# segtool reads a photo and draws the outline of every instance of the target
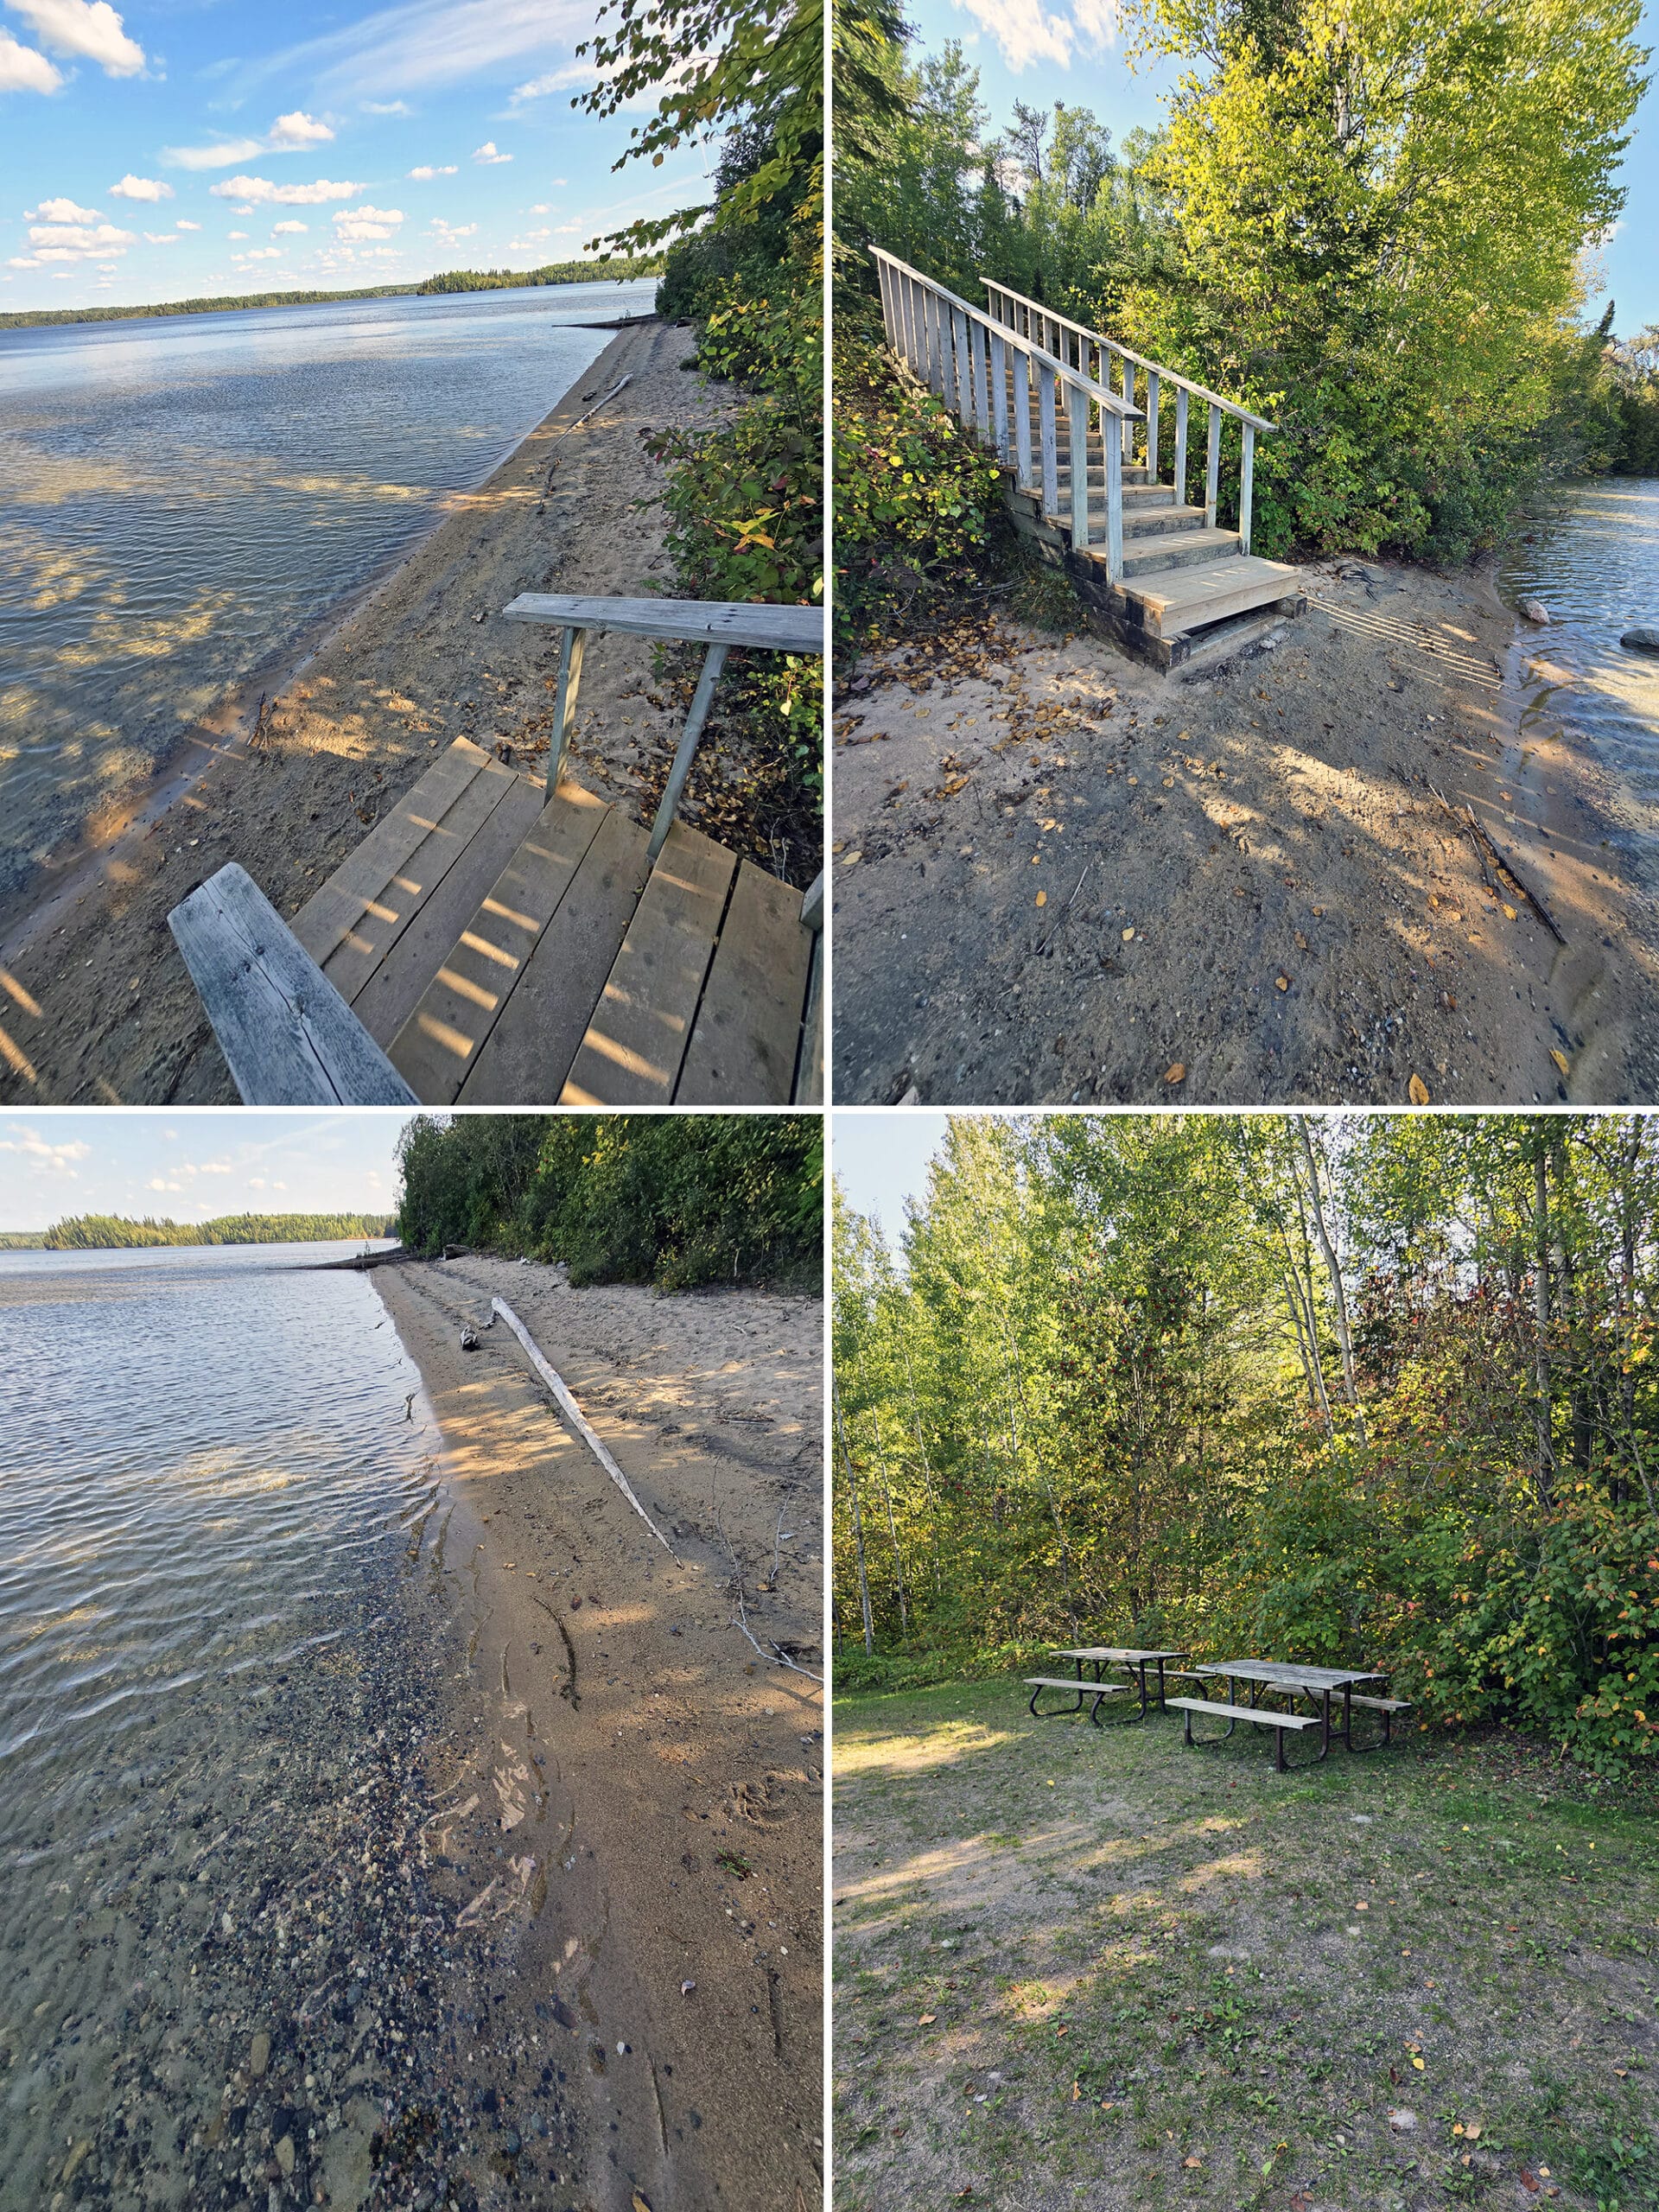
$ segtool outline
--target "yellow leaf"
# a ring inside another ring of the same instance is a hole
[[[1275,977],[1275,988],[1283,993],[1287,991],[1290,986],[1290,979],[1287,975],[1281,973]]]
[[[1162,780],[1163,787],[1166,789],[1173,787],[1175,779],[1172,777],[1165,777]]]
[[[1425,2061],[1420,2056],[1414,2056],[1412,2059],[1412,2065],[1415,2070],[1425,2070]]]
[[[1564,1077],[1570,1073],[1570,1063],[1567,1056],[1558,1050],[1552,1049],[1550,1057]]]
[[[934,2013],[929,2012],[919,2016],[918,2024],[924,2026],[934,2024],[937,2017]]]
[[[1185,1065],[1178,1061],[1172,1064],[1166,1072],[1164,1082],[1169,1085],[1178,1085],[1185,1081],[1186,1074]]]
[[[845,868],[851,868],[859,864],[862,858],[861,849],[847,855],[843,857],[842,864]]]
[[[1511,921],[1518,920],[1518,914],[1516,910],[1504,901],[1503,908],[1505,917]]]
[[[1133,926],[1124,928],[1122,933],[1122,940],[1126,943],[1133,939],[1135,933]]]
[[[1183,2161],[1184,2169],[1198,2169],[1201,2165],[1201,2160],[1197,2155],[1189,2155]]]
[[[1071,2101],[1079,2101],[1081,2097],[1080,2079],[1074,2079],[1071,2094]]]
[[[1418,1106],[1425,1106],[1430,1103],[1430,1094],[1426,1084],[1419,1075],[1412,1073],[1408,1084],[1408,1096],[1412,1103]]]
[[[1139,780],[1137,776],[1131,775],[1128,778],[1128,781],[1130,785],[1137,785]]]
[[[1035,905],[1039,907],[1045,906],[1046,900],[1046,892],[1039,890],[1035,898]]]

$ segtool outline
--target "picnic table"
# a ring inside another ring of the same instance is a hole
[[[1239,1719],[1274,1729],[1276,1766],[1285,1770],[1285,1736],[1319,1724],[1322,1734],[1319,1759],[1327,1757],[1334,1732],[1351,1752],[1374,1750],[1390,1741],[1392,1713],[1407,1708],[1408,1701],[1357,1693],[1356,1685],[1383,1682],[1387,1677],[1373,1669],[1323,1668],[1300,1662],[1253,1659],[1228,1659],[1201,1664],[1188,1670],[1195,1676],[1224,1679],[1227,1688],[1226,1703],[1180,1698],[1169,1702],[1185,1714],[1185,1742],[1193,1745],[1192,1717],[1195,1712],[1228,1719],[1219,1742],[1232,1735]],[[1379,1713],[1382,1718],[1382,1733],[1372,1744],[1355,1744],[1351,1720],[1354,1705]],[[1260,1707],[1259,1700],[1263,1688],[1293,1699],[1303,1699],[1316,1708],[1312,1717]],[[1340,1727],[1332,1731],[1332,1698],[1340,1690],[1342,1700]],[[1249,1684],[1249,1704],[1240,1705],[1235,1684]]]
[[[1075,1704],[1044,1714],[1038,1712],[1038,1700],[1045,1689],[1071,1690],[1074,1682],[1058,1677],[1026,1678],[1033,1693],[1028,1708],[1035,1718],[1071,1717],[1083,1710],[1086,1696],[1093,1695],[1090,1719],[1099,1726],[1101,1707],[1107,1698],[1139,1690],[1139,1711],[1127,1716],[1129,1719],[1145,1719],[1152,1699],[1147,1680],[1147,1667],[1155,1664],[1157,1671],[1157,1702],[1160,1708],[1165,1705],[1165,1661],[1185,1659],[1185,1651],[1171,1649],[1142,1649],[1118,1647],[1074,1647],[1056,1649],[1055,1656],[1075,1662]],[[1108,1683],[1103,1669],[1109,1665],[1125,1668],[1132,1678],[1128,1683]],[[1084,1663],[1093,1665],[1093,1681],[1084,1680]]]

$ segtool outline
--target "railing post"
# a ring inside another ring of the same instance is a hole
[[[1247,556],[1250,550],[1255,429],[1252,424],[1246,423],[1242,425],[1242,447],[1239,525],[1240,553]]]
[[[931,306],[931,346],[933,370],[930,381],[938,397],[944,400],[948,398],[948,348],[946,340],[947,313],[944,302],[937,292],[930,290],[927,296]]]
[[[1126,354],[1122,357],[1122,395],[1132,409],[1135,404],[1135,373],[1134,365]],[[1133,461],[1133,424],[1129,416],[1126,415],[1120,419],[1120,444],[1123,458]]]
[[[1088,433],[1090,401],[1080,384],[1068,385],[1065,398],[1070,438],[1071,483],[1071,534],[1073,550],[1086,551],[1089,545],[1090,504],[1088,474]]]
[[[1055,395],[1056,372],[1046,363],[1039,364],[1043,512],[1046,518],[1058,521],[1058,461]]]
[[[695,752],[709,713],[713,693],[729,648],[721,642],[709,645],[658,810],[653,822],[647,853],[648,864],[653,865],[660,853],[678,807]]]
[[[550,741],[552,765],[546,788],[550,798],[556,795],[569,748],[571,722],[575,712],[587,630],[565,626],[562,633],[562,652]]]
[[[1185,505],[1187,468],[1188,409],[1189,397],[1186,389],[1183,386],[1178,388],[1176,411],[1175,471],[1176,505]]]
[[[988,340],[995,446],[999,461],[1006,465],[1012,458],[1008,432],[1007,378],[1007,341],[999,334],[992,334]]]
[[[1217,525],[1222,410],[1213,403],[1209,406],[1205,528],[1213,530]]]
[[[956,410],[960,422],[965,429],[970,422],[971,396],[969,388],[966,322],[960,310],[953,307],[949,311],[953,345],[955,377]]]
[[[1030,406],[1030,365],[1027,352],[1016,348],[1014,357],[1014,425],[1017,481],[1021,490],[1028,492],[1033,487]]]
[[[1122,482],[1121,447],[1116,439],[1103,438],[1105,461],[1107,520],[1106,556],[1109,582],[1115,586],[1122,582],[1123,570],[1122,535]]]
[[[987,334],[983,325],[976,318],[968,318],[970,338],[971,358],[975,386],[976,421],[982,441],[988,442],[991,434],[991,419],[987,378]]]
[[[1159,482],[1159,450],[1160,382],[1157,371],[1148,372],[1146,426],[1147,465],[1153,484]]]

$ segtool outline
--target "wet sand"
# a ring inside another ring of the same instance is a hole
[[[1285,626],[1276,646],[1185,683],[1156,675],[1084,634],[1063,641],[976,611],[933,644],[895,643],[870,657],[839,690],[835,725],[836,1096],[847,1103],[1406,1103],[1414,1075],[1434,1103],[1643,1103],[1659,1095],[1659,912],[1653,897],[1658,821],[1599,763],[1549,662],[1548,629],[1521,633],[1485,570],[1450,577],[1399,564],[1332,561],[1311,569],[1311,612]],[[1484,883],[1473,842],[1444,811],[1433,791],[1477,814],[1563,930],[1563,947],[1511,885]]]
[[[372,1280],[424,1378],[445,1437],[446,1573],[463,1579],[472,1628],[465,1679],[456,1688],[442,1853],[460,1923],[486,1929],[492,1951],[477,2005],[497,2060],[472,2067],[472,2106],[489,2080],[496,2152],[512,2164],[513,2202],[565,2205],[548,2175],[577,2171],[594,2212],[726,2204],[737,2212],[803,2212],[822,2195],[822,1694],[817,1681],[758,1655],[738,1627],[738,1587],[754,1637],[821,1675],[821,1305],[814,1300],[739,1294],[664,1298],[638,1288],[568,1289],[560,1269],[472,1258],[377,1268]],[[504,1323],[482,1331],[477,1351],[460,1351],[461,1327],[487,1319],[492,1294],[505,1296],[568,1383],[673,1548],[664,1548],[557,1415]],[[560,2075],[574,2148],[530,2133],[544,2093],[536,2059]]]
[[[639,594],[669,572],[658,498],[664,471],[643,449],[650,429],[717,420],[732,396],[689,371],[690,335],[653,317],[622,330],[536,429],[476,492],[457,496],[439,527],[365,596],[329,613],[283,668],[266,671],[188,736],[156,782],[125,793],[0,917],[0,1100],[16,1103],[234,1103],[236,1094],[165,924],[169,909],[228,860],[244,864],[283,916],[289,916],[451,741],[464,734],[535,773],[546,758],[559,633],[499,620],[499,610],[522,590]],[[649,642],[602,632],[589,640],[570,766],[576,780],[648,819],[641,784],[671,755],[681,717],[654,681]],[[569,436],[562,435],[626,374],[633,381]],[[271,700],[261,747],[249,747],[261,688]]]

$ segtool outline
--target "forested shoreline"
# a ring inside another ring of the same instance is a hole
[[[1455,566],[1496,544],[1515,512],[1565,477],[1604,472],[1659,473],[1659,330],[1616,335],[1617,302],[1591,319],[1595,250],[1624,206],[1617,167],[1645,79],[1633,0],[1492,9],[1465,0],[1426,10],[1392,0],[1357,18],[1309,0],[1265,14],[1211,0],[1137,0],[1126,25],[1138,52],[1183,71],[1159,129],[1116,138],[1105,118],[1065,100],[1063,78],[994,119],[959,43],[924,54],[886,0],[859,0],[837,16],[837,591],[849,640],[919,589],[949,590],[1008,564],[1012,552],[988,458],[886,353],[868,246],[876,243],[979,306],[988,276],[1261,412],[1278,426],[1256,448],[1253,546],[1260,553],[1388,552]],[[1224,461],[1223,513],[1236,505],[1236,462]]]
[[[1056,1643],[1109,1641],[1384,1669],[1426,1726],[1513,1722],[1607,1773],[1651,1756],[1659,1742],[1659,1404],[1652,1370],[1659,1298],[1659,1155],[1640,1116],[1146,1117],[957,1120],[895,1248],[836,1195],[834,1256],[836,1677],[843,1689],[899,1685],[1013,1668]]]
[[[221,1246],[386,1238],[395,1234],[395,1222],[386,1215],[298,1213],[275,1215],[243,1214],[219,1217],[199,1224],[181,1224],[164,1218],[89,1215],[62,1219],[29,1243],[35,1248],[60,1250]]]
[[[663,1116],[508,1115],[414,1117],[398,1140],[402,1185],[397,1231],[410,1251],[428,1255],[451,1243],[567,1264],[572,1282],[640,1282],[672,1291],[726,1285],[820,1290],[823,1268],[823,1122],[818,1116],[719,1116],[689,1114]]]

